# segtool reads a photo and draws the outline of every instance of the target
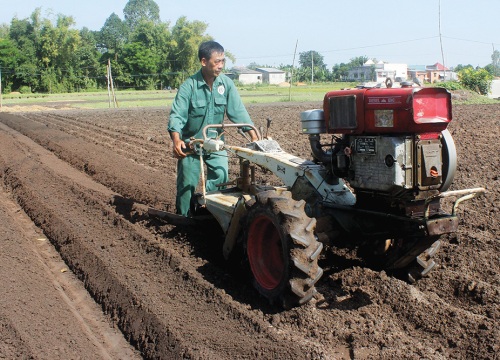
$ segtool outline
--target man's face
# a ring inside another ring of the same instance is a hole
[[[225,64],[225,60],[224,53],[214,52],[213,52],[211,56],[208,60],[204,58],[202,59],[202,63],[203,69],[206,75],[215,77],[219,76],[223,69]]]

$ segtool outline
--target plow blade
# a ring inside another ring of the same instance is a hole
[[[213,216],[209,215],[198,216],[194,217],[187,217],[173,213],[152,208],[148,208],[148,215],[154,217],[159,218],[172,225],[177,226],[198,226],[202,224],[212,223],[216,221]]]

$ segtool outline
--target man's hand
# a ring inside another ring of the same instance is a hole
[[[185,142],[181,139],[179,133],[175,132],[171,132],[170,135],[173,142],[173,156],[178,159],[186,157],[186,153],[185,152],[186,146]]]
[[[258,139],[256,131],[252,129],[251,129],[246,133],[250,135],[252,143],[253,142],[260,140]]]

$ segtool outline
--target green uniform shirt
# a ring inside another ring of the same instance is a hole
[[[223,124],[225,112],[230,121],[237,123],[253,124],[247,111],[244,106],[233,82],[230,78],[223,74],[219,75],[215,80],[211,91],[204,79],[200,70],[185,81],[180,87],[173,103],[168,124],[168,132],[178,132],[182,140],[187,141],[192,137],[198,138],[202,138],[202,131],[205,126],[211,124]],[[218,129],[219,134],[222,130]]]

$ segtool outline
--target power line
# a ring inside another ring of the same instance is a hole
[[[339,49],[327,51],[321,51],[324,52],[335,52],[346,51],[362,49],[369,48],[386,46],[393,45],[397,45],[405,43],[415,42],[418,41],[434,39],[438,37],[439,36],[434,36],[430,37],[416,39],[406,40],[396,42],[384,43],[372,45],[360,46],[356,47]]]
[[[345,48],[341,48],[329,50],[318,50],[317,52],[322,53],[320,54],[348,51],[359,50],[371,48],[375,48],[408,43],[434,39],[441,38],[470,42],[491,46],[492,44],[500,46],[500,44],[496,43],[482,41],[476,40],[464,39],[453,37],[448,36],[440,34],[441,35],[436,35],[427,37],[412,39],[404,40],[395,42],[381,43],[370,45],[357,46],[353,47]],[[245,57],[237,58],[240,60],[265,59],[272,58],[281,58],[293,56],[293,54],[277,54],[275,55],[267,55],[259,56]]]
[[[395,42],[385,43],[370,45],[360,46],[348,48],[342,48],[331,50],[319,50],[316,52],[323,53],[338,52],[356,50],[370,48],[387,46],[413,42],[434,39],[440,36],[434,36],[430,37],[406,40]],[[276,55],[256,56],[243,58],[239,58],[242,60],[246,60],[256,58],[260,59],[261,58],[267,58],[280,57],[291,56],[294,54],[286,54],[282,55]]]
[[[500,45],[500,43],[496,43],[480,41],[467,39],[456,38],[454,37],[443,36],[443,38],[449,39],[462,41],[467,42],[477,43],[487,45]]]

